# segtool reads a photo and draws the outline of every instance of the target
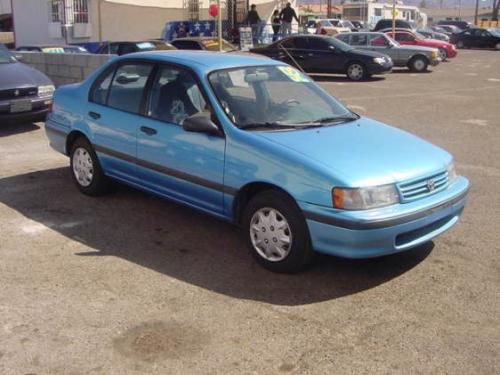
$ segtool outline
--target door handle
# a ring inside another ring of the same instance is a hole
[[[148,135],[153,135],[157,134],[157,130],[149,127],[143,126],[141,126],[140,129],[142,132]]]
[[[89,113],[88,111],[88,115],[92,118],[94,119],[98,119],[102,116],[100,114],[96,112],[90,111]]]

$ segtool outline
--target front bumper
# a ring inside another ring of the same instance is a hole
[[[437,66],[441,61],[442,60],[438,57],[439,58],[430,58],[429,61],[431,66]]]
[[[385,62],[384,64],[380,64],[372,63],[368,64],[367,67],[368,73],[371,75],[386,74],[391,72],[393,67],[393,63],[391,62]]]
[[[443,191],[417,201],[372,210],[360,211],[348,211],[318,206],[302,202],[300,204],[305,216],[310,233],[313,248],[320,252],[350,258],[367,258],[380,256],[407,250],[429,241],[449,229],[456,224],[464,208],[469,187],[469,181],[463,177],[459,177],[453,184]]]
[[[51,97],[42,98],[36,97],[23,97],[23,98],[7,100],[0,100],[0,123],[20,123],[45,121],[49,107],[52,101]],[[18,101],[27,101],[29,100],[31,104],[31,110],[29,111],[13,113],[10,113],[11,103]]]

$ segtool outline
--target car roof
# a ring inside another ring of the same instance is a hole
[[[175,63],[183,65],[198,71],[202,73],[206,73],[214,70],[231,68],[243,66],[270,65],[285,65],[284,63],[271,59],[262,55],[253,54],[246,52],[235,52],[225,53],[208,51],[188,50],[170,50],[166,51],[157,51],[141,52],[129,54],[119,57],[113,61],[132,59],[144,59],[159,62]]]
[[[175,39],[172,41],[179,41],[184,40],[193,41],[210,40],[218,40],[218,38],[217,37],[203,36],[200,36],[196,37],[184,37]]]

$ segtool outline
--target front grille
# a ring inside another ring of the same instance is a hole
[[[29,96],[37,95],[38,90],[37,87],[24,87],[22,88],[12,89],[0,90],[0,100],[11,99],[15,99],[24,97]]]
[[[398,188],[403,202],[406,202],[416,200],[437,192],[443,189],[447,186],[449,181],[447,171],[444,171],[439,173],[415,180],[399,184]]]

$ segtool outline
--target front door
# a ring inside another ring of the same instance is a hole
[[[202,112],[213,112],[197,82],[193,73],[177,67],[161,66],[156,72],[147,101],[146,116],[141,119],[137,131],[137,160],[138,176],[146,187],[158,193],[216,214],[223,214],[223,183],[225,140],[223,136],[185,131],[182,126],[183,120],[191,115]]]

